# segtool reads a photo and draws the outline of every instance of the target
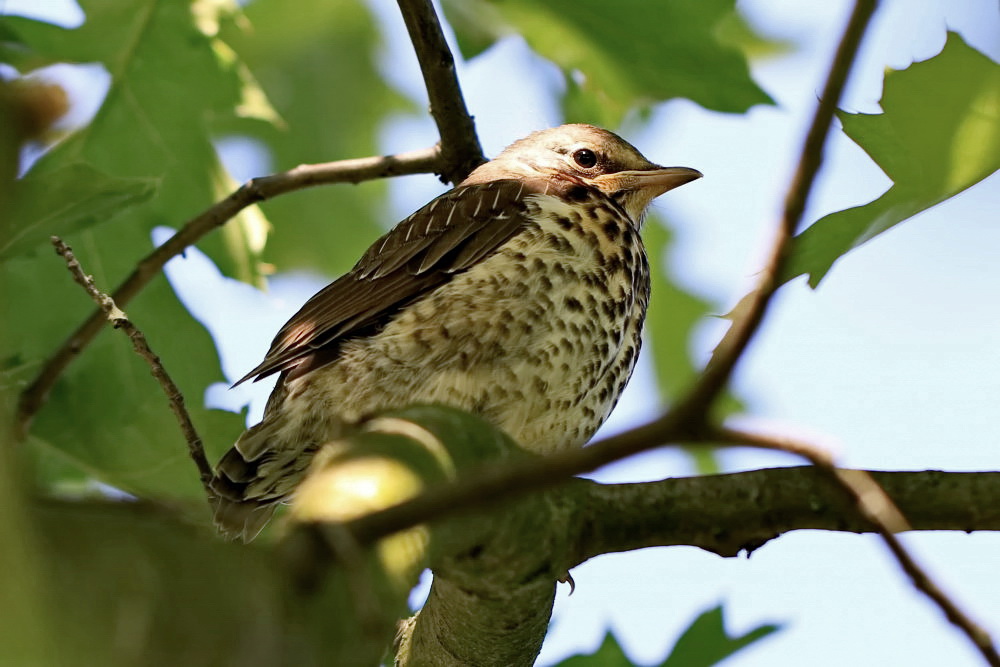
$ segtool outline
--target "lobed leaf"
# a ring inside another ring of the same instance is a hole
[[[950,33],[941,54],[897,72],[891,71],[885,77],[882,114],[839,113],[845,134],[862,147],[894,182],[888,191],[870,203],[825,216],[797,236],[783,276],[786,281],[808,272],[810,285],[816,287],[837,260],[846,253],[905,220],[960,193],[1000,169],[1000,66],[968,45],[955,33]]]

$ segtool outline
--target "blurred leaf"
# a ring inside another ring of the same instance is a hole
[[[43,53],[66,35],[67,30],[46,22],[17,16],[0,16],[0,62],[8,64],[23,73],[51,64],[57,60]]]
[[[50,579],[44,570],[36,532],[36,526],[29,513],[23,480],[18,478],[19,468],[17,457],[18,452],[8,440],[10,425],[5,412],[0,418],[0,477],[0,609],[8,610],[0,627],[0,654],[5,665],[57,666],[55,657],[61,637],[51,620],[51,612],[57,600]],[[5,332],[0,329],[0,343],[6,342]],[[7,404],[7,396],[2,396],[2,403]]]
[[[781,629],[780,625],[770,624],[762,625],[742,635],[733,637],[729,636],[725,629],[723,607],[719,605],[702,613],[681,635],[667,659],[662,663],[662,667],[708,667],[718,663],[746,647]]]
[[[33,174],[14,183],[12,195],[15,206],[0,237],[0,260],[24,253],[48,242],[50,235],[67,235],[110,220],[131,207],[148,200],[156,191],[156,180],[147,178],[119,178],[106,175],[86,164],[74,163],[45,174]]]
[[[558,65],[568,80],[574,80],[580,90],[576,92],[569,83],[569,120],[583,120],[613,127],[619,125],[627,110],[678,97],[688,98],[708,109],[729,112],[743,112],[756,104],[772,104],[770,97],[751,80],[744,55],[718,37],[719,26],[732,19],[734,0],[704,0],[700,2],[625,0],[609,3],[602,0],[550,0],[546,2],[511,0],[492,2],[485,0],[446,0],[442,3],[447,17],[454,22],[464,56],[470,58],[482,51],[490,35],[493,41],[510,34],[520,34],[537,53]],[[579,101],[573,97],[582,93],[592,101],[586,111],[593,116],[581,117]]]
[[[303,164],[366,156],[379,153],[378,132],[385,118],[409,106],[387,85],[374,64],[379,37],[374,21],[364,3],[357,0],[299,0],[292,12],[284,0],[256,0],[245,8],[249,29],[231,23],[224,26],[223,35],[260,82],[284,123],[278,126],[245,122],[229,123],[226,132],[248,136],[264,144],[274,160],[271,170],[285,170]],[[264,253],[265,259],[280,269],[309,269],[332,275],[346,271],[383,230],[387,183],[372,182],[354,186],[344,184],[296,192],[261,204],[275,227]]]
[[[745,54],[748,59],[768,58],[787,54],[795,50],[795,44],[788,40],[764,36],[757,32],[738,8],[735,8],[716,25],[716,36],[722,44],[733,46]]]
[[[760,626],[741,636],[731,637],[725,632],[723,610],[721,605],[701,613],[678,639],[668,657],[658,667],[709,667],[717,664],[746,647],[779,630],[781,626],[770,624]],[[627,656],[613,633],[609,631],[597,652],[589,655],[576,655],[558,663],[558,667],[632,667],[636,665]]]
[[[846,134],[867,152],[893,182],[893,186],[873,203],[827,215],[797,236],[783,277],[785,281],[804,273],[810,273],[810,283],[814,288],[841,256],[906,219],[961,192],[1000,169],[1000,66],[968,45],[955,33],[950,33],[941,54],[898,72],[889,72],[885,78],[882,114],[839,113]]]
[[[32,509],[32,524],[39,534],[43,557],[37,561],[53,589],[59,591],[59,607],[53,611],[59,640],[49,645],[63,667],[102,665],[157,665],[269,667],[275,665],[371,665],[391,640],[395,619],[406,613],[406,592],[392,585],[368,550],[350,570],[350,585],[344,571],[308,560],[317,557],[306,540],[281,551],[225,543],[207,531],[196,530],[156,506],[136,503],[45,502]],[[354,606],[358,589],[374,611],[360,612]],[[308,567],[312,576],[307,590],[295,579]]]
[[[157,225],[178,225],[215,202],[224,177],[212,143],[213,124],[239,115],[249,81],[238,62],[211,33],[213,16],[227,3],[160,2],[153,0],[83,0],[86,21],[78,30],[46,29],[36,22],[18,22],[19,36],[38,53],[51,60],[101,63],[111,75],[110,90],[92,122],[59,144],[33,166],[30,178],[52,177],[73,165],[84,164],[114,179],[159,179],[157,195],[104,223],[68,235],[84,267],[105,291],[117,285],[151,249],[150,231]],[[166,402],[145,366],[119,332],[104,331],[62,378],[33,426],[34,442],[63,451],[67,460],[103,481],[135,494],[200,498],[203,492]],[[58,345],[81,323],[94,307],[54,256],[43,252],[36,258],[16,257],[0,265],[0,299],[3,317],[22,323],[9,356],[17,361],[2,378],[16,385],[26,382]],[[240,416],[202,408],[204,388],[223,378],[214,347],[206,331],[189,316],[163,277],[158,277],[126,311],[145,334],[186,397],[191,416],[213,454],[229,445],[243,427]],[[214,234],[204,244],[223,269],[253,280],[256,265],[251,248]]]
[[[111,78],[108,94],[92,122],[52,149],[33,167],[32,172],[48,171],[78,162],[88,163],[112,176],[162,178],[161,190],[149,205],[127,213],[132,224],[150,230],[158,224],[177,227],[221,197],[217,185],[223,173],[212,143],[213,125],[246,112],[242,105],[254,86],[244,67],[213,34],[215,14],[234,10],[227,0],[161,3],[156,0],[85,0],[80,3],[87,19],[80,28],[69,30],[23,19],[13,24],[19,35],[40,56],[52,61],[103,64]],[[255,282],[258,274],[237,273],[236,267],[256,266],[251,248],[225,247],[218,235],[210,235],[201,244],[225,273]],[[136,260],[148,251],[148,240],[133,253]],[[244,218],[239,216],[228,224],[243,224]],[[183,83],[178,82],[176,72],[184,72]]]
[[[647,343],[652,354],[659,387],[668,403],[675,401],[683,391],[691,385],[700,370],[695,364],[690,354],[691,340],[696,326],[705,318],[715,314],[716,310],[712,305],[678,285],[671,276],[666,264],[671,241],[669,228],[654,215],[650,215],[643,226],[643,237],[650,263],[652,291],[646,322]],[[716,408],[720,417],[742,410],[742,403],[726,391]],[[697,448],[691,450],[699,461],[699,469],[703,472],[716,472],[709,449]]]
[[[599,649],[594,654],[572,656],[558,663],[556,667],[631,667],[635,665],[625,654],[613,633],[609,631],[606,635]]]

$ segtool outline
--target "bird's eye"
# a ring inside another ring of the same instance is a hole
[[[597,163],[597,156],[591,149],[581,148],[573,153],[573,159],[580,167],[588,169],[594,167]]]

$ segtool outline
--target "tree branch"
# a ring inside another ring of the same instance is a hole
[[[421,69],[430,102],[430,112],[438,128],[442,157],[441,180],[456,184],[465,178],[473,169],[486,161],[476,131],[474,121],[467,110],[455,71],[454,57],[447,45],[431,0],[397,0]]]
[[[99,310],[114,327],[122,329],[130,339],[137,354],[145,360],[149,366],[152,374],[163,390],[188,445],[190,455],[196,466],[207,497],[212,497],[210,482],[212,478],[212,468],[205,455],[202,442],[194,427],[186,410],[183,396],[162,365],[159,359],[151,349],[142,333],[117,306],[112,298],[98,290],[90,276],[86,275],[69,247],[56,235],[50,238],[57,252],[64,260],[75,281],[82,286],[98,306]]]
[[[760,275],[757,286],[737,308],[731,326],[717,347],[712,358],[693,387],[682,399],[677,409],[698,414],[706,413],[727,384],[735,367],[765,318],[772,298],[781,284],[778,279],[786,262],[792,239],[800,223],[817,174],[823,161],[823,148],[835,113],[862,39],[877,5],[877,0],[857,0],[835,54],[819,101],[801,151],[798,165],[786,195],[784,210],[768,260]]]
[[[656,482],[607,485],[580,479],[570,481],[577,513],[566,523],[571,526],[566,567],[573,567],[595,556],[656,546],[694,545],[728,558],[744,550],[750,552],[782,534],[796,530],[820,530],[864,533],[873,532],[873,525],[856,511],[854,504],[824,472],[811,465],[696,477],[674,478]],[[910,530],[981,530],[1000,531],[1000,472],[955,472],[923,471],[889,472],[873,471],[868,473],[910,520]]]
[[[910,529],[906,519],[883,488],[865,471],[837,469],[828,453],[809,445],[785,439],[778,439],[731,429],[719,429],[716,434],[720,441],[794,453],[806,458],[851,499],[858,514],[870,523],[885,543],[901,568],[907,575],[916,589],[928,597],[944,614],[949,621],[964,633],[990,665],[1000,667],[1000,657],[990,635],[960,608],[937,584],[901,543],[895,533]]]
[[[310,165],[301,165],[285,172],[252,179],[225,198],[188,221],[167,241],[141,260],[133,271],[111,294],[111,298],[123,308],[156,277],[168,261],[251,205],[287,193],[323,184],[338,183],[353,183],[399,175],[434,172],[441,169],[442,157],[437,147],[389,156],[370,157]],[[68,366],[98,334],[106,320],[104,312],[98,308],[60,347],[45,363],[36,378],[21,394],[15,423],[19,436],[26,434],[32,419],[44,404],[52,387]]]

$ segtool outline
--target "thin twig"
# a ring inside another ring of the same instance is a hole
[[[127,317],[112,298],[98,290],[91,277],[85,274],[80,264],[68,246],[58,236],[52,236],[51,241],[57,252],[64,260],[75,281],[82,286],[99,307],[101,313],[116,328],[122,329],[130,339],[137,354],[145,360],[150,367],[151,373],[163,390],[188,445],[190,455],[198,469],[200,478],[208,496],[213,497],[209,484],[212,478],[212,469],[205,455],[202,442],[194,427],[186,410],[182,394],[170,377],[157,356],[150,348],[143,334]]]
[[[442,156],[436,147],[424,149],[390,156],[373,157],[299,166],[287,171],[251,180],[225,198],[191,219],[164,244],[156,248],[138,263],[135,269],[111,294],[111,298],[123,308],[159,274],[165,264],[208,233],[226,222],[251,205],[286,193],[323,184],[344,182],[353,183],[399,175],[435,172],[441,170]],[[18,433],[22,437],[27,431],[31,421],[44,404],[52,387],[68,366],[99,333],[106,320],[103,310],[97,309],[60,347],[46,362],[36,378],[21,394],[16,422]]]
[[[864,34],[877,5],[877,0],[857,0],[833,59],[823,90],[802,148],[798,165],[786,195],[783,215],[769,257],[753,292],[746,297],[747,302],[741,305],[729,329],[718,346],[715,353],[692,389],[681,400],[682,407],[698,413],[707,412],[725,387],[735,367],[762,323],[774,294],[780,285],[778,278],[787,259],[791,241],[799,226],[816,177],[823,160],[823,148],[836,110]]]
[[[966,635],[990,666],[1000,667],[1000,657],[990,635],[958,606],[937,584],[901,543],[896,533],[911,529],[908,523],[889,496],[866,471],[839,469],[828,453],[807,443],[781,437],[774,437],[733,429],[719,428],[712,438],[724,443],[788,452],[804,457],[822,471],[853,499],[860,513],[872,524],[916,589],[928,597],[944,614],[948,620]]]
[[[455,71],[454,57],[446,42],[431,0],[398,0],[398,4],[419,62],[430,102],[430,112],[438,128],[443,161],[442,181],[457,183],[464,179],[473,169],[485,161],[473,118],[467,110]]]

